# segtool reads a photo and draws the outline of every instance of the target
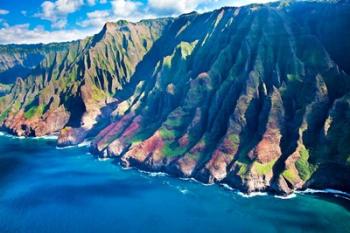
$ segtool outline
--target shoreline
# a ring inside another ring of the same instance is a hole
[[[162,177],[167,176],[171,177],[185,181],[191,181],[200,184],[204,186],[208,186],[217,185],[222,188],[235,193],[240,196],[244,198],[249,198],[261,196],[272,196],[279,199],[286,200],[294,198],[298,195],[312,194],[322,194],[331,195],[336,198],[346,199],[350,201],[350,193],[344,191],[328,188],[323,189],[319,189],[307,188],[299,190],[294,190],[293,193],[286,195],[281,195],[267,191],[258,191],[249,193],[241,192],[243,191],[232,187],[225,183],[204,183],[198,180],[193,177],[175,177],[168,173],[159,171],[147,171],[137,167],[124,167],[119,164],[119,166],[124,170],[130,170],[132,169],[147,175],[151,177]],[[59,136],[55,135],[51,135],[36,137],[32,137],[16,136],[4,131],[0,131],[0,137],[5,137],[13,139],[23,140],[27,139],[32,140],[57,140]],[[76,145],[61,147],[56,146],[56,150],[61,150],[77,148],[85,147],[89,147],[91,142],[90,140],[84,140],[84,141]],[[101,158],[98,156],[89,152],[88,155],[98,158],[98,162],[104,162],[115,159],[110,157]]]
[[[59,136],[54,134],[50,135],[35,137],[18,136],[17,136],[13,134],[9,133],[5,131],[0,131],[0,136],[6,137],[9,138],[23,140],[23,139],[34,140],[57,140]]]

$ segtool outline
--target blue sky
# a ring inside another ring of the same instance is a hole
[[[0,44],[19,43],[43,43],[69,41],[76,39],[80,39],[98,32],[106,21],[116,21],[120,19],[125,19],[133,21],[137,21],[144,18],[153,18],[165,16],[174,16],[195,10],[201,12],[207,11],[219,8],[223,6],[239,6],[255,2],[263,3],[270,0],[45,0],[0,0]]]

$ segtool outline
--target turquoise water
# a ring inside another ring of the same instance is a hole
[[[58,232],[146,232],[192,233],[259,232],[350,232],[350,204],[348,200],[329,196],[320,196],[300,194],[294,198],[285,200],[269,196],[260,196],[247,198],[218,186],[205,186],[193,181],[186,181],[165,176],[154,176],[134,170],[124,170],[111,160],[101,161],[88,154],[85,147],[57,150],[54,141],[39,139],[27,139],[23,140],[0,136],[0,232]]]

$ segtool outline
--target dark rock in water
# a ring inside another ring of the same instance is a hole
[[[84,40],[40,48],[4,47],[0,49],[0,72],[9,71],[23,61],[1,59],[16,50],[24,60],[33,53],[41,56],[34,69],[30,67],[26,77],[17,78],[8,94],[0,98],[0,123],[17,135],[40,136],[60,131],[58,146],[66,146],[78,144],[88,137],[92,139],[91,151],[99,155],[118,158],[123,166],[136,166],[145,170],[166,172],[181,177],[193,177],[205,183],[224,183],[247,192],[266,191],[288,194],[297,189],[311,187],[350,190],[350,164],[350,76],[350,57],[343,54],[350,54],[350,6],[347,1],[331,2],[284,2],[261,5],[257,4],[239,8],[228,7],[204,14],[192,13],[175,18],[168,18],[131,23],[124,21],[106,24],[100,33]]]

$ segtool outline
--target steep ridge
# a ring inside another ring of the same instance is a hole
[[[122,21],[115,23],[107,23],[100,33],[90,38],[76,42],[70,43],[68,49],[60,51],[49,51],[39,65],[33,69],[30,75],[24,79],[18,78],[9,95],[2,97],[0,103],[2,111],[0,121],[4,120],[4,126],[17,135],[38,136],[49,134],[57,131],[66,126],[78,127],[85,126],[78,132],[84,137],[86,131],[94,126],[96,118],[102,115],[101,109],[113,101],[113,94],[129,80],[137,64],[159,36],[160,32],[169,20],[163,20],[145,21],[135,24]],[[65,131],[70,131],[68,127]]]
[[[45,54],[50,52],[67,50],[69,48],[69,44],[76,43],[78,42],[73,42],[69,43],[53,43],[45,45],[44,44],[28,45],[14,45],[16,44],[8,45],[0,45],[0,83],[5,84],[13,84],[16,80],[17,77],[26,78],[30,74],[32,69],[36,67],[44,58]]]
[[[71,45],[65,52],[49,53],[27,79],[18,79],[8,95],[0,98],[0,107],[12,106],[6,110],[0,110],[4,127],[19,135],[40,136],[61,130],[58,143],[63,146],[80,143],[86,138],[92,138],[91,151],[101,156],[115,157],[124,166],[135,166],[144,170],[165,172],[182,177],[193,177],[205,183],[224,183],[247,192],[266,191],[288,194],[295,190],[309,187],[320,188],[334,188],[350,192],[350,148],[347,144],[350,140],[350,92],[349,61],[347,55],[350,51],[350,34],[348,30],[350,15],[350,5],[347,0],[335,3],[297,2],[285,2],[234,8],[225,8],[204,14],[190,13],[177,18],[142,21],[136,24],[121,21],[115,24],[108,22],[99,34]],[[323,22],[335,16],[336,20]]]
[[[60,51],[67,50],[70,43],[53,43],[46,45],[41,44],[31,45],[0,45],[0,96],[8,94],[11,89],[12,85],[15,83],[17,78],[21,78],[24,79],[28,77],[32,71],[44,58],[45,54],[56,51]]]

